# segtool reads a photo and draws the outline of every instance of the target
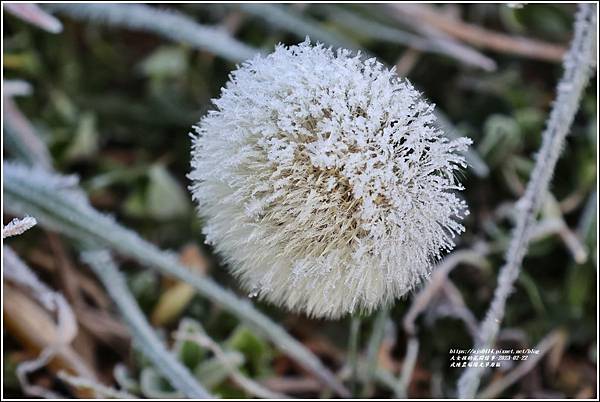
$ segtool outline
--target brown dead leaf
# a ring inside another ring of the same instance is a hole
[[[4,283],[3,288],[4,301],[3,306],[3,312],[5,329],[29,352],[33,355],[38,355],[44,348],[57,343],[58,330],[56,324],[49,313],[29,298],[26,294],[14,287]],[[95,378],[93,371],[77,353],[70,346],[66,346],[57,352],[48,365],[49,369],[55,374],[62,370],[80,376],[93,379]],[[78,397],[88,398],[94,396],[89,391],[81,390],[73,390]]]
[[[166,278],[164,283],[167,288],[162,294],[151,315],[151,321],[153,325],[160,326],[166,325],[179,317],[192,299],[196,292],[194,288],[185,282]],[[208,262],[199,249],[195,244],[188,244],[181,249],[180,258],[181,263],[195,272],[201,275],[205,275],[208,271]]]

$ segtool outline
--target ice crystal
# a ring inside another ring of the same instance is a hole
[[[2,229],[2,239],[14,236],[19,235],[23,233],[31,228],[37,224],[37,222],[35,218],[26,215],[23,219],[15,218],[5,226]]]
[[[468,213],[466,204],[454,192],[463,188],[454,176],[457,170],[466,166],[461,154],[470,144],[470,139],[448,140],[436,125],[433,109],[410,84],[372,58],[366,60],[346,49],[334,50],[306,41],[296,46],[279,46],[268,56],[258,56],[244,63],[232,74],[220,97],[213,101],[216,109],[208,113],[195,128],[190,188],[204,222],[203,233],[251,294],[310,316],[334,318],[359,310],[368,312],[405,294],[429,274],[433,263],[454,246],[453,237],[464,230],[460,220]]]

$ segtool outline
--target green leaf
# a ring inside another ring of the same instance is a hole
[[[174,349],[179,360],[192,371],[198,366],[206,354],[206,350],[196,342],[187,340],[180,340],[178,339],[175,344]],[[179,325],[178,333],[185,334],[190,334],[192,335],[203,331],[199,323],[191,319],[183,318]]]
[[[524,288],[529,298],[532,305],[535,309],[538,314],[542,315],[546,313],[545,307],[540,293],[535,281],[530,275],[525,272],[522,272],[518,279],[519,284]]]
[[[184,73],[188,65],[187,58],[187,53],[185,49],[179,46],[163,46],[154,51],[152,54],[142,61],[139,67],[141,71],[144,75],[156,78],[169,77],[177,77]]]
[[[244,354],[249,366],[253,372],[255,376],[260,376],[269,372],[269,362],[272,356],[272,351],[266,341],[258,336],[246,326],[240,325],[236,329],[226,342],[227,348],[237,350]]]
[[[146,204],[145,199],[145,192],[141,189],[135,189],[126,199],[123,204],[123,211],[128,215],[134,217],[140,218],[146,216],[147,212]]]
[[[147,210],[149,215],[154,218],[161,219],[167,219],[186,214],[189,210],[190,206],[188,199],[188,195],[184,192],[180,185],[162,165],[154,165],[149,172],[149,186],[147,192]]]
[[[71,123],[76,123],[78,114],[78,109],[74,102],[69,98],[67,94],[62,91],[58,90],[54,90],[50,92],[50,98],[55,110],[64,121]]]
[[[73,140],[66,151],[65,158],[72,161],[87,158],[96,154],[98,147],[98,137],[99,137],[96,125],[96,118],[94,114],[90,112],[84,112],[79,121]]]
[[[196,377],[205,387],[210,389],[224,381],[228,377],[232,367],[239,368],[244,362],[244,355],[236,351],[224,351],[225,363],[215,357],[203,362],[195,369],[194,373]]]
[[[148,312],[156,302],[159,294],[158,290],[159,288],[159,279],[155,273],[147,270],[143,270],[130,276],[129,281],[129,287],[136,300],[137,300],[142,310]]]
[[[582,317],[584,305],[588,298],[590,293],[590,288],[594,278],[590,278],[586,269],[587,266],[583,266],[571,265],[567,281],[568,297],[568,301],[574,315],[578,318]]]
[[[478,148],[479,152],[488,160],[491,165],[495,165],[503,163],[507,157],[513,154],[515,149],[520,143],[521,130],[515,119],[509,116],[496,114],[487,118],[484,127],[484,136]]]

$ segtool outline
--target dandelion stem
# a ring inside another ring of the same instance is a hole
[[[476,348],[490,348],[494,344],[504,313],[506,302],[519,275],[521,265],[529,244],[537,213],[546,195],[551,178],[566,136],[576,113],[582,93],[590,77],[591,67],[595,64],[596,16],[596,7],[591,4],[581,4],[576,17],[575,35],[570,48],[564,59],[564,74],[557,88],[557,97],[544,132],[542,145],[524,195],[518,203],[518,214],[516,224],[506,256],[506,263],[501,269],[493,299],[485,318],[480,327]],[[465,370],[458,382],[459,398],[473,398],[478,388],[484,367],[472,367]]]
[[[348,358],[351,369],[351,390],[352,396],[357,396],[358,378],[358,362],[360,334],[361,318],[357,316],[353,316],[351,320],[350,326],[349,343],[349,353]]]
[[[389,308],[384,306],[377,314],[375,319],[367,347],[366,366],[366,371],[363,376],[364,378],[364,385],[362,397],[367,398],[371,391],[372,381],[375,376],[375,373],[378,367],[378,353],[382,343],[385,334],[386,326],[389,316]]]

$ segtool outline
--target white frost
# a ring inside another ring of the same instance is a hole
[[[220,98],[214,100],[216,110],[207,114],[195,128],[191,178],[193,195],[204,222],[204,233],[246,288],[264,299],[312,316],[334,318],[359,310],[368,312],[405,294],[429,273],[433,262],[454,246],[453,237],[465,230],[459,221],[467,214],[467,205],[453,193],[462,188],[455,178],[455,171],[466,166],[461,154],[471,142],[465,138],[449,141],[436,126],[432,105],[426,102],[408,81],[401,79],[374,59],[365,60],[345,49],[334,51],[320,45],[312,46],[308,40],[295,47],[278,46],[275,52],[265,57],[258,56],[234,71]]]

